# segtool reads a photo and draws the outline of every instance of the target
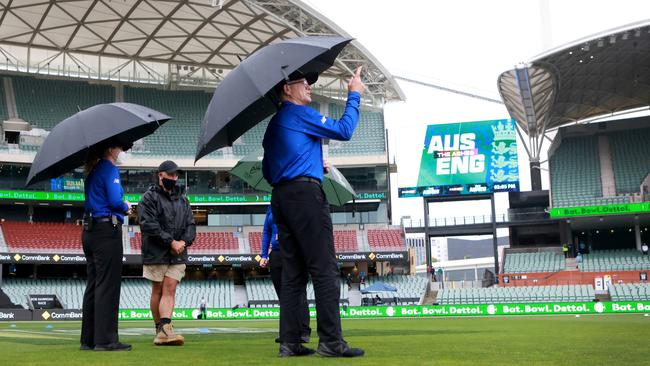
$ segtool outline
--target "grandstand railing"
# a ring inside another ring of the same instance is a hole
[[[430,218],[428,227],[434,227],[458,226],[465,225],[490,224],[492,223],[492,215],[476,215],[474,216],[465,216],[436,218]],[[529,213],[516,213],[518,214],[508,213],[498,214],[494,216],[494,221],[498,223],[503,223],[517,221],[536,220],[549,218],[547,213],[533,212]],[[423,219],[409,219],[401,221],[404,227],[423,227],[425,223]]]

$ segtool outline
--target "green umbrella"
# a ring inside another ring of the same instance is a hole
[[[264,178],[262,172],[262,166],[263,152],[254,152],[241,159],[231,171],[232,174],[240,178],[256,190],[270,192],[272,191],[272,187]],[[354,190],[350,184],[338,169],[331,165],[329,171],[324,177],[323,187],[327,200],[330,205],[341,206],[355,198],[356,194]]]

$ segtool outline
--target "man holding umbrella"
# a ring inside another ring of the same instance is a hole
[[[272,282],[278,298],[280,300],[281,292],[282,270],[282,258],[279,247],[278,238],[278,232],[277,227],[274,221],[271,206],[269,206],[267,210],[263,227],[260,265],[263,269],[270,265],[270,271]],[[301,332],[300,343],[309,343],[311,333],[311,329],[309,325],[310,320],[309,311],[306,293],[301,294],[303,305],[298,310],[302,312],[301,321]],[[275,341],[281,343],[280,337]]]
[[[282,103],[278,111],[271,120],[264,136],[263,145],[265,152],[263,162],[264,177],[273,187],[271,206],[278,229],[283,264],[280,303],[280,338],[282,342],[279,353],[280,357],[310,355],[315,351],[300,345],[301,325],[301,295],[305,291],[310,274],[314,284],[316,301],[319,343],[317,352],[323,356],[338,357],[355,357],[364,355],[363,349],[350,348],[342,337],[339,309],[340,287],[334,247],[333,230],[328,204],[321,186],[324,172],[321,139],[350,140],[358,122],[360,98],[365,87],[360,78],[361,68],[358,68],[348,85],[348,100],[342,117],[337,121],[322,115],[307,106],[311,101],[311,85],[317,80],[318,74],[304,74],[299,71],[293,72],[277,87]]]

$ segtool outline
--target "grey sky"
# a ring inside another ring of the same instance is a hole
[[[359,41],[394,75],[400,75],[499,99],[496,84],[498,74],[547,50],[596,33],[649,18],[650,1],[572,1],[550,0],[526,1],[426,1],[406,0],[398,1],[376,0],[312,0],[306,2],[336,23]],[[420,149],[426,124],[435,124],[509,117],[505,107],[400,81],[407,98],[407,102],[389,103],[384,109],[391,153],[397,161],[399,172],[413,172],[419,169],[419,159],[413,159],[413,150]],[[489,213],[489,204],[483,203],[453,203],[435,205],[433,217],[480,215]],[[402,186],[399,173],[393,176],[393,216],[397,221],[401,216],[422,217],[422,200],[417,198],[397,199],[396,186]],[[528,159],[520,142],[519,156],[520,174],[523,190],[530,190]],[[504,213],[507,208],[507,194],[498,194],[497,210]],[[543,172],[543,186],[548,188],[548,174]]]

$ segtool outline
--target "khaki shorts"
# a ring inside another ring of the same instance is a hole
[[[143,277],[151,281],[156,282],[162,282],[165,276],[176,280],[180,282],[185,274],[186,264],[152,264],[150,265],[143,265]]]

